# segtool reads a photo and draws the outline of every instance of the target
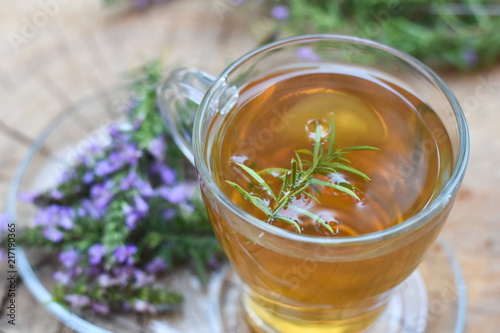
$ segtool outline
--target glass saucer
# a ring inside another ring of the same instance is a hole
[[[185,302],[178,312],[164,314],[151,318],[141,318],[133,315],[115,314],[110,317],[100,317],[90,313],[74,314],[59,305],[51,301],[51,295],[39,280],[47,281],[51,274],[50,266],[44,265],[33,270],[22,250],[18,252],[19,269],[26,284],[38,301],[45,304],[52,313],[71,328],[80,333],[140,332],[149,333],[196,333],[200,332],[213,333],[250,333],[254,332],[248,324],[242,297],[243,285],[234,270],[227,264],[211,275],[209,285],[203,286],[195,274],[186,270],[181,270],[169,277],[168,286],[184,294]],[[460,269],[451,249],[442,237],[431,249],[417,271],[410,276],[398,289],[381,318],[369,329],[363,333],[464,333],[466,310],[466,297],[464,281]]]
[[[466,297],[465,284],[461,270],[451,248],[442,236],[430,249],[425,258],[416,271],[398,287],[382,316],[368,329],[362,333],[464,333],[466,312]],[[222,320],[224,327],[223,332],[249,333],[254,332],[276,332],[270,328],[252,311],[250,306],[246,306],[242,290],[244,286],[234,271],[230,271],[226,277],[221,295]],[[253,324],[253,329],[247,322],[247,315]]]
[[[184,295],[185,303],[176,311],[163,313],[150,317],[121,313],[114,313],[108,317],[100,317],[91,312],[74,314],[52,300],[53,283],[52,278],[55,269],[53,256],[35,251],[25,251],[20,247],[16,247],[17,270],[33,296],[55,316],[69,327],[80,333],[191,333],[246,333],[251,331],[247,323],[241,295],[242,284],[228,263],[211,274],[208,285],[202,285],[195,273],[186,269],[178,270],[162,282],[167,288],[175,290]],[[8,196],[8,210],[17,222],[19,228],[28,225],[35,211],[33,206],[18,201],[19,194],[50,187],[56,183],[61,171],[72,165],[83,143],[93,143],[107,139],[102,135],[104,127],[121,118],[131,97],[126,91],[112,90],[86,100],[65,112],[48,127],[30,149],[11,184]],[[398,332],[413,333],[459,333],[464,331],[466,303],[465,285],[460,268],[451,249],[441,238],[430,250],[417,272],[402,284],[382,318],[367,333],[394,333]]]

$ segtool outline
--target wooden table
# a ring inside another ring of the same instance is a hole
[[[147,60],[166,54],[169,67],[174,68],[180,65],[197,67],[215,75],[230,62],[255,47],[256,41],[250,31],[252,18],[235,12],[230,0],[181,0],[155,6],[153,10],[139,11],[127,10],[123,8],[103,9],[99,0],[85,1],[48,1],[56,6],[42,8],[39,2],[0,1],[0,94],[0,183],[0,194],[4,196],[17,165],[29,146],[46,125],[69,106],[81,99],[119,82],[124,71],[137,67]],[[499,332],[500,326],[500,144],[500,66],[475,73],[440,73],[462,103],[470,126],[471,152],[469,168],[452,213],[443,233],[453,246],[465,275],[468,294],[468,332]],[[43,306],[36,303],[21,282],[18,286],[18,306],[17,323],[15,327],[5,324],[5,318],[0,318],[0,332],[42,332],[46,333],[70,331],[50,315]],[[4,294],[6,284],[3,266],[0,275],[0,300]],[[0,211],[5,207],[2,201]]]

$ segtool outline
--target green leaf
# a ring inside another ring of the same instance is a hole
[[[266,189],[275,201],[277,201],[277,198],[273,192],[271,188],[263,179],[263,178],[252,169],[240,163],[235,163],[244,170],[262,186]]]
[[[367,181],[369,181],[371,180],[367,175],[360,171],[350,166],[339,163],[332,163],[328,165],[338,170],[341,170],[349,172],[360,176]]]
[[[314,156],[314,153],[311,151],[307,149],[299,149],[294,151],[299,154],[303,154],[307,155]]]
[[[312,184],[321,185],[327,187],[333,188],[350,195],[360,201],[360,199],[355,192],[354,192],[348,188],[345,187],[331,182],[321,180],[314,178],[316,179],[312,179],[311,182]]]
[[[321,192],[320,190],[315,184],[311,183],[310,184],[311,188],[315,191],[317,195],[321,196]]]
[[[290,218],[286,217],[282,215],[276,215],[274,218],[277,220],[279,220],[287,223],[293,226],[297,229],[299,233],[301,233],[301,229],[299,224],[297,222]]]
[[[291,172],[291,183],[294,184],[296,183],[297,179],[297,161],[294,159],[292,159],[291,164],[292,167]]]
[[[242,188],[237,184],[233,182],[226,180],[226,184],[227,183],[235,188],[242,196],[253,204],[259,209],[264,212],[267,216],[272,216],[272,213],[270,209],[260,198],[253,196]]]
[[[339,156],[340,157],[336,157],[337,160],[343,162],[347,164],[351,164],[351,161],[343,157]]]
[[[313,195],[310,193],[306,191],[302,192],[307,196],[312,199],[317,203],[320,205],[321,205],[320,201]]]
[[[322,219],[322,218],[315,214],[306,210],[295,205],[290,205],[287,207],[298,212],[302,214],[307,216],[315,221],[320,223],[332,233],[333,233],[333,230],[330,225],[327,224],[325,220]]]
[[[281,177],[283,182],[282,185],[282,187],[278,196],[280,200],[284,194],[285,191],[288,185],[288,174],[286,173]]]
[[[330,156],[332,155],[335,141],[335,127],[334,120],[333,116],[331,117],[330,128],[329,143],[328,152],[328,156]]]
[[[263,169],[257,172],[257,174],[261,175],[262,174],[268,174],[272,175],[275,173],[281,174],[284,173],[288,172],[288,169],[282,168],[265,168],[267,169]]]
[[[339,185],[335,184],[334,183],[332,187],[353,197],[359,201],[361,201],[361,200],[357,195],[357,194],[350,189],[346,187]]]
[[[317,173],[324,174],[329,175],[327,174],[338,173],[338,171],[334,168],[333,167],[321,166],[316,169],[317,171]]]
[[[321,129],[319,124],[318,123],[316,124],[315,137],[314,151],[313,160],[313,165],[317,165],[319,158],[319,152],[321,144]]]
[[[305,191],[309,186],[310,184],[310,180],[308,180],[300,189],[296,190],[293,196],[295,196],[299,195]]]
[[[351,151],[368,150],[372,150],[376,151],[380,150],[380,148],[371,146],[352,146],[354,147],[342,148],[343,151]]]
[[[294,153],[296,157],[299,167],[301,172],[303,172],[303,166],[302,161],[298,153],[296,152],[298,151],[294,151]]]

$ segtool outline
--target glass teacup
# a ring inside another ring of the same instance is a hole
[[[468,132],[464,115],[456,99],[444,83],[427,67],[411,57],[392,48],[370,41],[352,37],[328,35],[313,35],[293,38],[262,47],[244,56],[232,64],[216,79],[196,69],[180,69],[172,73],[158,90],[160,107],[170,125],[176,142],[197,169],[203,198],[214,230],[226,254],[245,284],[243,301],[250,323],[255,330],[265,332],[359,332],[371,326],[384,310],[396,288],[415,271],[427,251],[438,235],[454,202],[455,195],[465,173],[469,149]],[[311,66],[329,66],[333,68],[352,68],[379,76],[412,92],[436,112],[444,124],[452,145],[452,173],[445,183],[441,184],[433,201],[414,216],[390,228],[367,234],[349,237],[319,237],[302,235],[281,229],[257,219],[233,203],[219,187],[214,179],[208,152],[214,149],[214,138],[222,122],[214,120],[216,115],[224,117],[234,105],[241,87],[280,70],[304,65]],[[301,50],[316,50],[321,56],[304,58],[300,56]]]

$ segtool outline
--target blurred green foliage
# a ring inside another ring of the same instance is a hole
[[[479,0],[458,0],[454,1],[442,0],[336,0],[270,0],[266,2],[272,9],[277,6],[286,6],[289,10],[289,17],[285,20],[278,20],[276,30],[272,32],[273,39],[299,34],[320,33],[335,33],[353,35],[377,41],[389,45],[406,52],[433,66],[451,66],[465,70],[492,64],[497,61],[500,51],[500,4]]]

